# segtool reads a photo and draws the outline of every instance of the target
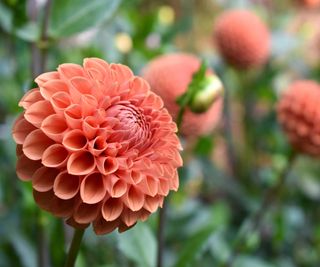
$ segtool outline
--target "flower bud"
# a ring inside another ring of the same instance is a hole
[[[215,101],[223,94],[224,88],[222,83],[220,79],[215,75],[209,75],[211,76],[206,76],[201,89],[199,89],[193,97],[189,106],[192,112],[197,113],[202,113],[208,110]]]

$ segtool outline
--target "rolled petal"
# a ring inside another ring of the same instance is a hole
[[[105,179],[108,190],[109,193],[112,198],[118,198],[124,195],[127,191],[127,183],[124,181],[120,179],[115,175],[113,174],[109,174]]]
[[[63,79],[69,80],[77,76],[84,76],[84,71],[82,67],[80,65],[71,63],[67,63],[59,65],[58,70],[58,71],[60,75]]]
[[[131,186],[127,193],[123,198],[127,207],[131,210],[133,211],[137,211],[141,209],[143,207],[144,203],[144,194],[134,186]]]
[[[119,221],[117,220],[111,222],[107,222],[101,215],[100,217],[96,219],[93,223],[93,227],[94,231],[97,235],[100,235],[107,234],[113,231],[118,227],[119,223]]]
[[[139,187],[142,191],[145,194],[151,196],[155,196],[158,192],[159,191],[158,186],[159,183],[158,180],[153,177],[149,175],[146,175],[143,180],[139,183]]]
[[[142,174],[138,171],[134,170],[132,170],[130,174],[132,180],[134,184],[136,184],[140,183],[143,179],[144,178]]]
[[[40,91],[42,95],[45,99],[50,100],[55,93],[60,92],[69,92],[68,86],[66,82],[62,80],[56,79],[54,80],[50,80],[46,82],[40,86]]]
[[[178,173],[176,170],[174,175],[169,181],[170,190],[172,190],[177,191],[179,187],[179,178]]]
[[[81,183],[80,194],[82,199],[84,203],[90,204],[94,204],[100,202],[105,197],[107,190],[105,185],[103,176],[100,173],[97,172],[87,175]]]
[[[55,196],[52,198],[51,203],[50,209],[53,214],[54,215],[58,217],[65,218],[70,217],[74,211],[75,201],[76,203],[75,198],[67,199],[68,200],[61,199]]]
[[[70,174],[77,175],[86,175],[90,173],[95,169],[96,165],[95,160],[93,156],[90,152],[86,151],[80,151],[72,154],[71,155],[68,160],[67,165],[67,169]]]
[[[47,72],[40,75],[35,79],[35,82],[40,86],[41,86],[48,81],[51,80],[59,79],[60,77],[58,72],[57,71],[53,71],[51,72]]]
[[[131,209],[125,209],[121,215],[121,219],[124,224],[129,227],[133,226],[137,221],[139,218],[139,212],[135,212],[130,210]]]
[[[54,114],[49,116],[42,122],[40,129],[45,133],[45,134],[53,140],[57,142],[61,142],[63,138],[66,131],[67,131],[68,127],[64,118],[63,115],[59,114]]]
[[[85,136],[89,139],[90,139],[94,138],[99,128],[99,124],[97,121],[96,117],[92,116],[87,116],[83,121],[82,129]]]
[[[159,194],[165,196],[167,196],[169,192],[170,188],[169,187],[169,182],[167,178],[159,178]]]
[[[17,175],[21,180],[26,181],[31,180],[33,175],[36,171],[38,169],[41,167],[41,163],[42,162],[38,161],[31,160],[23,154],[18,158],[16,166],[16,171]]]
[[[121,84],[128,81],[134,76],[132,71],[127,66],[120,64],[110,64],[110,68],[114,71],[115,77],[115,78],[119,84]]]
[[[71,151],[79,151],[83,150],[87,147],[88,141],[86,137],[81,130],[75,129],[65,134],[62,143],[65,147],[67,149]]]
[[[161,203],[161,196],[157,196],[151,197],[152,196],[147,196],[145,197],[145,201],[143,207],[143,208],[152,213],[153,213],[157,210]]]
[[[101,63],[101,61],[93,58],[89,59],[85,59],[83,64],[85,69],[88,74],[93,80],[104,81],[105,78],[107,73],[106,70],[110,67],[105,64],[106,63]]]
[[[60,173],[56,178],[54,182],[53,189],[55,195],[60,198],[65,200],[73,198],[78,192],[80,187],[80,181],[79,176],[69,174],[67,171]]]
[[[23,149],[22,151],[23,146],[21,145],[17,145],[16,148],[16,154],[18,158],[20,156],[23,155]]]
[[[77,103],[79,103],[82,95],[86,95],[84,94],[91,95],[92,93],[93,83],[88,79],[84,77],[75,77],[70,80],[71,85],[70,92],[71,98]]]
[[[81,224],[76,222],[73,217],[71,217],[67,219],[66,222],[69,225],[74,228],[79,229],[85,229],[90,225],[88,224]]]
[[[71,98],[69,94],[65,92],[57,92],[52,96],[51,101],[50,101],[54,109],[57,113],[63,113],[65,109],[69,107],[72,103]]]
[[[49,101],[45,100],[41,100],[43,101],[39,101],[31,105],[26,111],[24,116],[26,120],[32,124],[37,127],[40,127],[43,120],[50,115],[54,113],[52,106]]]
[[[41,94],[39,89],[37,88],[30,90],[23,96],[24,97],[20,100],[19,105],[19,106],[25,108],[23,109],[28,109],[31,105],[44,99]]]
[[[33,160],[40,160],[42,157],[43,153],[48,147],[54,143],[51,139],[46,136],[40,129],[37,129],[30,133],[26,138],[23,144],[23,151],[25,155],[29,158]]]
[[[13,138],[17,144],[23,144],[24,141],[28,134],[36,129],[36,127],[31,124],[26,120],[24,118],[23,113],[15,122],[12,130],[12,134]]]
[[[92,222],[98,215],[100,211],[101,206],[98,202],[98,204],[92,204],[80,203],[77,207],[73,215],[74,220],[78,223],[81,224],[86,224]]]
[[[54,197],[54,194],[52,190],[45,192],[39,192],[35,190],[33,190],[33,196],[35,201],[39,207],[47,211],[51,212],[51,204]]]
[[[123,202],[120,200],[122,199],[114,198],[109,198],[109,199],[105,201],[103,205],[101,210],[103,218],[107,221],[113,221],[117,219],[121,214],[123,210]]]
[[[98,169],[102,174],[107,175],[116,172],[118,168],[119,167],[118,162],[115,158],[111,157],[98,157],[97,160],[97,165]]]
[[[77,129],[81,129],[83,120],[81,106],[77,104],[74,104],[65,109],[64,114],[66,121],[70,128]]]
[[[54,168],[41,167],[34,172],[32,176],[32,185],[35,190],[39,192],[45,192],[50,191],[53,187],[54,182],[59,173],[59,170]]]
[[[69,155],[69,153],[62,144],[55,144],[53,145],[52,145],[45,150],[42,157],[42,164],[47,167],[56,168],[60,168],[64,166],[66,166]]]
[[[82,95],[80,99],[80,103],[82,110],[82,114],[84,117],[92,115],[96,110],[97,105],[98,107],[98,103],[95,97],[91,95]]]
[[[97,136],[93,141],[92,139],[89,143],[89,147],[88,150],[95,156],[99,156],[101,153],[105,151],[108,145],[107,144],[106,139],[105,137],[100,135],[101,136]],[[104,167],[102,165],[104,164],[103,161],[103,157],[101,158],[97,158],[99,159],[99,163],[96,164],[100,165],[98,164],[103,164],[100,166],[103,170]]]

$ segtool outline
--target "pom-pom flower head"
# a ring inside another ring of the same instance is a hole
[[[151,61],[148,66],[144,69],[143,74],[144,78],[149,82],[151,89],[157,94],[161,96],[167,109],[176,120],[180,106],[176,102],[178,98],[186,92],[191,81],[194,73],[198,71],[201,63],[199,59],[192,55],[181,53],[175,53],[157,57]],[[217,124],[220,118],[222,109],[222,98],[218,97],[208,110],[203,113],[196,114],[189,109],[185,111],[181,128],[181,133],[186,136],[195,136],[209,133]],[[202,102],[205,103],[202,96],[198,95],[198,102]],[[197,103],[194,104],[194,109],[201,109]],[[210,70],[208,70],[208,75],[210,75]],[[204,93],[208,93],[205,90]]]
[[[290,142],[296,150],[314,156],[320,156],[320,87],[315,81],[303,80],[301,81],[297,81],[290,85],[288,89],[285,91],[280,100],[277,107],[278,119],[284,130]]]
[[[270,36],[269,31],[265,24],[256,15],[249,11],[243,10],[231,10],[233,11],[228,11],[222,14],[217,18],[214,28],[214,40],[220,52],[225,60],[230,64],[239,69],[246,68],[244,69],[258,67],[264,64],[269,56],[270,46]]]
[[[72,64],[61,64],[57,71],[42,74],[35,80],[39,87],[27,92],[19,104],[25,110],[16,121],[13,127],[13,137],[17,144],[17,175],[22,180],[32,182],[35,201],[42,208],[57,216],[67,218],[69,223],[78,228],[88,226],[91,222],[96,233],[101,234],[110,232],[117,228],[122,232],[132,226],[139,220],[145,220],[162,205],[164,198],[171,190],[178,190],[178,179],[177,168],[183,164],[179,153],[180,143],[176,134],[177,128],[167,110],[163,106],[161,98],[149,90],[149,86],[145,80],[134,75],[128,67],[118,64],[110,64],[100,59],[92,58],[84,60],[83,66]]]

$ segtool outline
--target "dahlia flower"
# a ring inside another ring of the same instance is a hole
[[[314,156],[320,156],[320,86],[316,82],[308,80],[300,80],[302,81],[297,81],[290,85],[288,89],[285,91],[280,100],[277,107],[277,111],[278,119],[292,146],[299,151]]]
[[[176,119],[180,107],[176,102],[177,98],[184,94],[188,88],[188,86],[192,79],[193,74],[199,69],[201,63],[199,59],[193,55],[181,53],[175,53],[157,57],[149,63],[143,71],[143,77],[150,83],[151,90],[162,97],[165,106],[173,117]],[[181,134],[187,136],[195,136],[209,133],[218,123],[221,115],[223,102],[222,98],[220,96],[206,112],[197,114],[188,109],[185,111],[181,128]],[[207,70],[209,76],[211,71]]]
[[[245,69],[262,66],[268,58],[270,50],[270,35],[267,26],[252,12],[245,10],[232,10],[222,13],[216,20],[214,27],[214,40],[217,47],[224,59],[230,64],[239,69],[245,68]]]
[[[134,76],[128,67],[118,64],[109,64],[101,59],[91,58],[84,60],[83,66],[72,64],[61,64],[56,71],[44,73],[35,79],[39,87],[28,91],[18,104],[25,109],[15,122],[13,128],[13,137],[17,145],[17,175],[22,181],[32,181],[34,199],[39,206],[57,216],[66,218],[68,223],[77,228],[86,227],[92,222],[95,233],[102,234],[110,232],[117,228],[121,232],[131,227],[139,220],[145,220],[162,205],[165,196],[172,190],[177,190],[179,184],[177,170],[183,163],[179,153],[180,143],[176,134],[177,128],[168,112],[163,106],[161,98],[150,91],[148,83],[140,77]]]

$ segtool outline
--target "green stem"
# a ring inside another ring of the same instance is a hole
[[[69,250],[67,257],[66,262],[64,267],[74,267],[77,256],[80,246],[84,233],[85,229],[75,229],[71,244]]]
[[[243,250],[243,246],[244,242],[249,234],[258,229],[265,215],[269,209],[280,197],[282,193],[284,184],[285,184],[285,180],[289,173],[297,156],[296,152],[292,151],[288,157],[288,162],[285,168],[279,173],[279,177],[277,182],[275,186],[271,187],[267,190],[261,203],[260,208],[249,217],[241,226],[238,232],[232,245],[232,251],[227,262],[223,263],[220,267],[232,267],[236,258]]]
[[[176,121],[177,126],[178,130],[179,133],[182,124],[183,118],[184,113],[186,108],[184,107],[186,106],[181,106],[178,113]]]

